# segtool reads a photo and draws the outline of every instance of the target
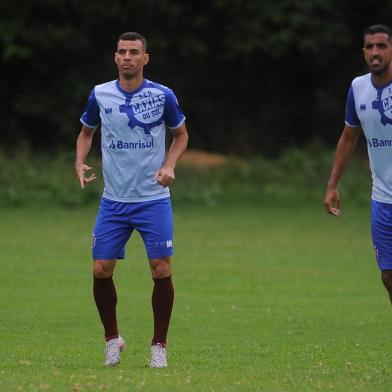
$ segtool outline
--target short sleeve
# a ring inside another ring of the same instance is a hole
[[[94,128],[98,126],[100,123],[99,107],[96,98],[95,93],[95,89],[93,89],[90,94],[87,101],[84,112],[83,113],[80,119],[81,123],[86,126],[90,128]]]
[[[354,94],[353,90],[351,85],[348,94],[346,103],[345,118],[345,124],[350,127],[359,127],[361,124],[356,111]]]
[[[168,89],[165,93],[166,98],[165,101],[165,107],[164,118],[165,122],[169,128],[174,129],[178,128],[182,125],[186,118],[181,109],[179,105],[176,97],[172,90]]]

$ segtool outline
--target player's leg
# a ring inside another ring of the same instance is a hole
[[[119,335],[116,314],[117,296],[115,286],[113,280],[113,274],[117,260],[95,260],[93,266],[93,279],[94,277],[93,290],[94,298],[104,330],[106,343],[104,352],[105,358],[104,362],[106,366],[116,366],[120,361],[120,352],[124,350],[126,346],[125,342]]]
[[[104,330],[106,343],[105,350],[105,365],[110,366],[114,366],[120,362],[120,353],[125,347],[125,343],[119,335],[116,313],[117,295],[113,277],[117,259],[123,259],[125,255],[124,247],[132,232],[125,211],[124,203],[113,202],[102,198],[93,234],[93,241],[92,252],[94,261],[93,266],[93,290],[94,298]]]
[[[154,284],[152,295],[152,305],[154,320],[154,334],[152,339],[151,354],[151,367],[167,367],[166,354],[166,346],[167,336],[174,300],[174,290],[172,281],[171,258],[173,251],[173,222],[171,204],[169,198],[146,203],[143,203],[143,208],[139,215],[140,219],[136,219],[135,227],[140,233],[144,241]]]
[[[167,367],[166,348],[167,337],[172,311],[174,299],[174,289],[172,281],[171,260],[170,256],[165,258],[157,259],[150,259],[149,262],[151,272],[154,283],[152,298],[152,305],[154,321],[154,332],[151,347],[151,367],[158,368]]]
[[[154,283],[152,298],[152,304],[154,319],[154,334],[152,340],[152,345],[160,344],[162,347],[166,347],[167,335],[170,322],[174,298],[174,289],[172,281],[171,258],[167,257],[168,258],[156,259],[150,259],[149,262],[152,276]]]
[[[392,270],[382,270],[381,273],[381,279],[389,295],[389,297],[392,305]]]
[[[378,265],[381,272],[381,279],[386,290],[387,290],[391,302],[392,304],[392,205],[390,204],[372,201],[371,210],[371,224],[372,238]]]
[[[93,269],[93,294],[97,309],[99,313],[102,324],[104,328],[106,342],[119,337],[116,314],[117,296],[115,285],[113,279],[113,274],[117,260],[94,260]]]

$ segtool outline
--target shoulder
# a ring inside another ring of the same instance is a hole
[[[165,94],[173,94],[173,91],[168,87],[162,84],[145,79],[146,87],[153,88],[160,90]]]
[[[367,84],[371,84],[371,74],[370,73],[360,76],[357,77],[353,79],[351,84],[353,87],[362,86]]]
[[[97,93],[105,91],[110,90],[116,89],[116,80],[111,81],[107,82],[101,84],[95,85],[93,90]]]

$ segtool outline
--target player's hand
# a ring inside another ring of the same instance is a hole
[[[156,172],[154,178],[158,183],[164,187],[166,187],[173,183],[175,179],[174,169],[170,167],[166,167],[164,166]]]
[[[324,205],[326,212],[330,214],[335,216],[339,216],[340,214],[340,201],[339,194],[336,188],[328,188],[325,195],[324,201]]]
[[[94,172],[89,176],[87,178],[86,173],[87,172],[92,169],[92,168],[87,165],[83,163],[79,163],[81,164],[75,164],[75,169],[77,177],[79,180],[81,188],[84,189],[84,184],[92,182],[96,180],[96,176]]]

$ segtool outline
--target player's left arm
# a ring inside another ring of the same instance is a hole
[[[163,165],[156,173],[154,179],[160,184],[165,187],[169,185],[174,182],[175,178],[175,168],[178,161],[182,155],[186,150],[188,142],[188,134],[185,122],[184,122],[177,128],[172,130],[173,140],[170,147]]]

